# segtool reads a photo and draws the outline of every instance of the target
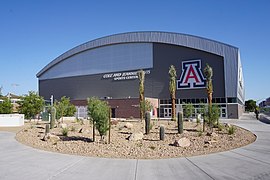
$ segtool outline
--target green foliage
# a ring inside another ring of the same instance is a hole
[[[219,109],[218,105],[214,104],[213,106],[212,104],[212,112],[211,119],[213,124],[219,124],[220,111],[220,107]]]
[[[70,130],[66,127],[67,128],[62,128],[62,132],[61,130],[63,136],[67,136],[69,131]]]
[[[56,108],[55,107],[51,107],[50,110],[51,114],[50,125],[50,129],[53,129],[55,125],[56,113]]]
[[[234,126],[229,126],[228,129],[228,134],[230,135],[234,134],[236,129],[235,128]]]
[[[19,113],[24,114],[26,119],[30,119],[30,120],[36,115],[41,112],[45,104],[44,101],[43,97],[39,96],[37,93],[33,91],[29,91],[28,95],[24,95],[18,103],[20,105],[19,108]]]
[[[150,112],[146,112],[145,119],[145,134],[149,134],[150,132],[150,128],[151,124],[150,119]]]
[[[12,109],[13,105],[12,105],[10,100],[7,98],[2,98],[0,99],[5,100],[1,103],[0,101],[0,114],[8,114],[12,113]]]
[[[185,104],[183,109],[184,117],[186,118],[190,118],[191,117],[194,110],[194,106],[190,103],[186,104]]]
[[[245,101],[245,111],[252,112],[254,112],[257,106],[256,105],[256,101],[255,101],[251,99],[247,101]]]
[[[94,123],[102,139],[103,139],[103,136],[106,135],[107,132],[109,128],[109,107],[107,103],[107,102],[99,100],[99,99],[93,97],[89,99],[88,100],[88,114],[92,123]]]
[[[70,103],[70,99],[64,96],[62,96],[60,101],[55,100],[54,106],[56,109],[56,118],[59,119],[62,117],[69,116],[74,116],[74,115],[76,111],[76,107],[72,104]]]

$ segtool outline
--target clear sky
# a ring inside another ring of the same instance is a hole
[[[136,0],[110,1],[101,0],[97,1],[85,0],[0,0],[0,60],[1,64],[0,75],[0,86],[4,87],[1,94],[5,95],[10,92],[20,95],[26,94],[30,90],[38,91],[38,85],[36,73],[55,58],[73,47],[94,39],[113,34],[125,32],[138,31],[165,31],[189,34],[203,37],[218,41],[238,47],[240,50],[244,76],[246,99],[253,99],[258,100],[270,96],[270,0],[226,0],[222,1],[212,0]]]

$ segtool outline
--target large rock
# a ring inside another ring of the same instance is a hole
[[[125,128],[132,129],[133,128],[133,124],[132,124],[128,122],[124,125]]]
[[[191,144],[190,140],[188,138],[184,137],[178,140],[175,140],[174,144],[172,145],[179,147],[189,147]]]
[[[55,143],[61,140],[60,139],[58,136],[57,136],[50,133],[47,133],[43,138],[44,141],[46,141],[50,142]]]
[[[135,133],[131,134],[128,138],[129,141],[137,141],[143,139],[144,136],[142,132],[138,132],[140,133]]]

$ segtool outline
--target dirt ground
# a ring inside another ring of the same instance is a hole
[[[68,154],[72,154],[95,157],[119,158],[136,159],[155,159],[193,156],[225,151],[247,145],[255,141],[256,136],[250,132],[236,126],[234,134],[228,135],[228,127],[223,126],[221,131],[214,127],[214,132],[211,136],[205,132],[202,132],[202,125],[192,122],[184,122],[184,134],[178,134],[177,129],[177,123],[172,121],[166,121],[162,120],[158,121],[152,121],[152,127],[148,135],[144,134],[143,139],[135,141],[128,140],[128,137],[133,133],[144,132],[144,123],[137,120],[118,121],[116,125],[111,125],[111,141],[109,145],[107,135],[102,142],[97,129],[96,132],[96,139],[93,143],[93,138],[92,125],[86,120],[82,121],[65,121],[64,124],[66,124],[69,130],[67,136],[62,136],[62,128],[58,127],[51,130],[50,133],[60,138],[56,141],[42,140],[45,134],[45,122],[37,122],[26,123],[23,128],[12,128],[6,129],[17,133],[16,138],[21,143],[40,149]],[[174,141],[186,136],[190,141],[190,147],[177,147],[173,145]],[[159,138],[159,132],[160,126],[165,126],[165,140],[161,141]],[[132,124],[133,128],[126,128],[125,126],[127,122]]]

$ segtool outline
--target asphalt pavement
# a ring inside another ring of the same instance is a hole
[[[260,179],[270,180],[270,124],[256,120],[254,114],[245,114],[238,120],[222,120],[222,121],[237,125],[253,132],[257,136],[257,140],[252,144],[236,149],[224,152],[192,157],[152,160],[130,159],[112,159],[69,155],[38,150],[24,145],[18,142],[14,138],[16,133],[6,132],[0,132],[0,180],[22,179],[33,180],[68,180],[72,179],[110,180],[162,180],[195,179],[200,180],[217,179],[222,179],[226,180],[231,179]],[[266,115],[261,118],[268,118]]]

